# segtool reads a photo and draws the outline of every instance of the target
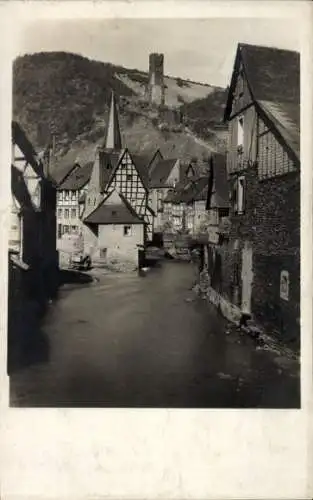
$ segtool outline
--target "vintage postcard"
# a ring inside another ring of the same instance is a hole
[[[204,498],[312,498],[310,430],[312,349],[311,287],[312,273],[312,50],[312,8],[308,2],[217,2],[98,2],[14,2],[0,7],[4,15],[3,29],[1,119],[1,218],[3,342],[3,423],[1,432],[4,454],[1,480],[2,498]]]

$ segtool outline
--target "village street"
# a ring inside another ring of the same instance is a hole
[[[298,368],[296,363],[274,353],[258,348],[252,339],[245,337],[234,331],[228,335],[225,321],[211,305],[195,296],[191,290],[193,277],[192,266],[186,263],[164,262],[160,268],[155,268],[144,278],[134,275],[117,274],[104,275],[98,280],[87,283],[67,283],[62,287],[59,298],[51,307],[42,328],[45,344],[40,360],[40,348],[35,347],[38,359],[10,376],[11,406],[91,407],[95,406],[132,407],[188,407],[192,408],[227,407],[293,407],[299,404],[299,387]]]

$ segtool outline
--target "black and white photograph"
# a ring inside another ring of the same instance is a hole
[[[300,154],[300,25],[288,18],[158,18],[75,19],[75,11],[70,19],[46,19],[30,22],[22,30],[12,67],[11,168],[8,249],[8,280],[7,371],[9,378],[9,405],[16,408],[301,409],[300,364],[301,345],[300,266],[301,159]]]

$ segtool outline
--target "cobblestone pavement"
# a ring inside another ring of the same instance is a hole
[[[36,355],[28,364],[13,373],[10,378],[11,406],[84,407],[252,408],[285,408],[300,407],[299,368],[297,361],[258,347],[253,340],[234,331],[229,332],[226,323],[213,306],[195,296],[191,291],[194,278],[192,266],[186,263],[164,262],[161,267],[153,269],[144,277],[133,274],[99,274],[98,279],[88,283],[71,281],[62,287],[58,301],[51,306],[43,325],[41,335],[45,340],[44,356],[33,344]]]

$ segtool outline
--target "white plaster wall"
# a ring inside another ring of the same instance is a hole
[[[124,224],[116,225],[99,225],[99,249],[107,249],[107,258],[115,257],[128,260],[133,260],[136,264],[138,260],[138,249],[137,245],[144,245],[144,224],[135,224],[131,225],[131,235],[127,236],[124,236]]]

